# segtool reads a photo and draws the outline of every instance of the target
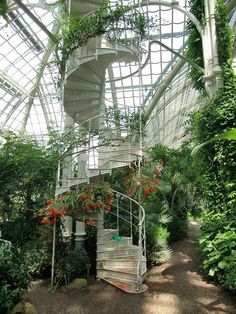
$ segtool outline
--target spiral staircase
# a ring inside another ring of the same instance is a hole
[[[142,157],[142,151],[137,141],[132,139],[128,125],[117,121],[117,113],[114,109],[107,112],[105,105],[104,93],[105,85],[105,72],[108,66],[113,62],[120,60],[128,62],[137,60],[137,54],[134,48],[120,45],[110,46],[102,37],[89,40],[86,46],[76,50],[68,61],[63,94],[63,103],[67,117],[65,127],[67,131],[64,140],[65,145],[61,147],[61,158],[59,162],[56,192],[57,196],[76,188],[83,184],[103,180],[104,174],[110,173],[113,168],[128,167],[134,162],[140,161]],[[114,199],[112,209],[109,215],[116,217],[116,226],[112,229],[106,229],[104,222],[104,214],[99,211],[95,215],[97,230],[97,278],[102,279],[123,290],[130,293],[138,293],[148,289],[143,283],[146,274],[145,237],[145,213],[143,207],[136,201],[126,195],[113,191]],[[99,6],[102,1],[76,1],[72,0],[69,7],[71,13],[79,8],[80,12],[87,13]],[[79,210],[67,213],[77,220],[81,220],[82,214]]]

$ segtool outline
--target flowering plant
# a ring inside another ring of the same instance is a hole
[[[112,198],[112,190],[110,186],[107,182],[98,182],[100,183],[96,183],[83,186],[78,196],[78,204],[81,209],[85,212],[89,212],[93,211],[94,212],[99,209],[100,210],[104,210],[105,214],[106,213],[110,212],[113,201]]]
[[[109,213],[113,202],[112,197],[112,190],[109,184],[105,182],[99,182],[95,183],[81,186],[79,190],[75,190],[68,193],[60,196],[53,200],[47,200],[47,206],[42,211],[43,216],[42,221],[43,224],[47,224],[54,225],[59,218],[63,217],[66,213],[70,213],[71,209],[76,209],[85,213],[95,212],[98,210],[104,210],[105,213]],[[90,226],[95,224],[89,219]]]
[[[42,212],[43,216],[42,220],[40,221],[44,224],[47,224],[54,225],[58,219],[62,217],[66,214],[66,210],[64,206],[63,208],[61,203],[60,200],[56,199],[52,200],[47,200],[47,207],[43,208]]]
[[[163,163],[162,159],[158,164],[154,163],[148,163],[148,167],[145,167],[145,166],[141,168],[141,173],[139,174],[135,173],[135,171],[128,170],[128,177],[125,178],[123,183],[126,185],[126,192],[128,196],[133,196],[131,197],[137,198],[137,197],[139,193],[142,198],[145,198],[152,194],[152,193],[156,193],[158,190],[158,186],[160,183],[160,176],[162,172],[163,168]]]

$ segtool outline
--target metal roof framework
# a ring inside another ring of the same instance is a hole
[[[172,147],[179,147],[185,135],[185,124],[190,112],[200,107],[203,102],[198,93],[192,86],[188,78],[189,65],[177,55],[184,56],[187,46],[188,33],[187,28],[188,16],[170,6],[173,1],[162,1],[171,4],[166,6],[158,5],[148,5],[148,0],[141,6],[138,0],[125,0],[121,1],[111,0],[111,4],[135,4],[140,11],[155,19],[156,27],[148,29],[146,38],[143,42],[142,50],[143,52],[139,63],[116,62],[108,67],[106,77],[105,98],[107,106],[130,113],[131,108],[141,108],[148,111],[150,117],[147,126],[147,147],[160,143]],[[57,85],[58,79],[58,70],[54,62],[56,60],[54,44],[50,41],[50,36],[58,33],[60,29],[60,1],[52,0],[16,0],[9,1],[10,7],[7,21],[0,17],[0,129],[8,129],[18,132],[25,132],[38,138],[46,138],[50,127],[62,132],[64,125],[64,114],[60,91]],[[229,1],[228,5],[233,26],[235,28],[235,1]],[[179,6],[189,11],[188,0],[179,0]],[[127,35],[132,37],[132,31]]]

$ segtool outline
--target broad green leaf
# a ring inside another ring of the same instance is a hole
[[[222,269],[224,269],[227,265],[225,261],[222,261],[218,263],[218,267]]]
[[[224,139],[232,140],[236,140],[236,128],[233,128],[233,129],[226,131],[223,133],[219,134],[207,141],[195,147],[192,151],[191,155],[193,155],[197,153],[202,147],[208,144],[217,140]]]

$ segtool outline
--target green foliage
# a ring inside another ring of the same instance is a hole
[[[55,265],[55,287],[56,287],[60,284],[67,284],[74,279],[79,275],[86,271],[89,260],[87,255],[83,248],[74,250],[69,247],[65,247],[62,253],[58,258]]]
[[[30,241],[25,244],[21,250],[22,252],[23,259],[24,261],[29,274],[34,278],[38,278],[50,274],[51,266],[50,267],[51,261],[51,250],[50,252],[48,246],[45,242],[38,240],[34,241]]]
[[[219,63],[221,66],[230,65],[232,64],[232,55],[233,47],[234,35],[228,23],[228,19],[226,10],[225,1],[223,0],[217,0],[216,7],[216,16],[215,14],[216,22],[217,41],[218,51]]]
[[[43,204],[48,197],[54,193],[56,167],[57,165],[57,155],[56,151],[49,148],[45,148],[36,143],[32,138],[16,135],[10,132],[0,134],[3,144],[0,150],[0,183],[1,187],[0,196],[0,214],[4,222],[5,220],[15,221],[21,214],[33,216],[34,212]]]
[[[24,294],[27,290],[30,284],[31,279],[24,264],[24,262],[20,253],[17,249],[10,248],[7,246],[0,246],[0,313],[5,313],[22,299]]]
[[[142,39],[145,34],[147,26],[150,23],[145,14],[142,14],[137,11],[132,10],[132,6],[128,5],[129,6],[118,5],[112,8],[108,1],[103,1],[102,5],[90,15],[83,17],[81,15],[71,16],[65,14],[62,27],[62,32],[58,39],[59,48],[61,55],[60,73],[63,75],[65,68],[65,64],[68,59],[74,50],[85,45],[89,39],[97,37],[105,34],[110,42],[115,42],[121,38],[124,30],[131,30],[138,34],[137,39]],[[139,46],[137,42],[135,46]]]
[[[227,23],[227,17],[225,9],[224,1],[218,0],[216,10],[216,28],[217,32],[219,61],[223,71],[224,87],[204,107],[194,114],[193,124],[194,128],[194,138],[201,149],[195,157],[199,165],[199,173],[205,207],[208,211],[204,219],[202,228],[202,234],[199,242],[203,257],[203,267],[208,276],[219,282],[225,287],[234,291],[236,290],[235,254],[236,250],[236,240],[235,209],[236,155],[236,142],[227,140],[228,137],[234,137],[234,130],[236,126],[235,115],[236,117],[236,97],[235,93],[236,77],[231,67],[232,39],[232,34]]]
[[[201,195],[199,191],[199,183],[197,179],[198,168],[197,168],[191,155],[191,151],[188,145],[183,145],[180,149],[176,150],[161,146],[157,146],[151,150],[150,154],[153,159],[162,159],[164,163],[164,169],[161,178],[161,182],[168,182],[171,187],[171,189],[165,196],[173,220],[168,225],[168,229],[170,232],[170,242],[182,239],[187,236],[187,225],[186,227],[187,212],[192,212],[192,213],[201,211]]]
[[[171,258],[171,251],[168,245],[169,232],[168,232],[166,227],[164,225],[160,225],[160,222],[156,224],[152,224],[149,226],[147,226],[146,234],[147,238],[147,253],[148,253],[147,257],[149,262],[153,265],[157,265],[163,263],[167,261]]]
[[[225,131],[224,133],[219,134],[207,141],[195,147],[194,148],[192,151],[192,155],[194,155],[198,150],[204,146],[217,140],[224,139],[232,140],[236,140],[236,128],[233,128],[233,129]]]
[[[200,246],[203,257],[203,268],[207,274],[209,276],[220,282],[223,286],[231,290],[236,291],[236,273],[235,269],[236,259],[236,236],[235,209],[233,210],[229,210],[222,213],[218,213],[210,212],[204,217],[204,223],[202,227],[201,226],[202,233],[201,237],[199,241]]]
[[[91,271],[94,273],[96,273],[96,252],[97,246],[96,248],[97,238],[97,231],[96,227],[89,225],[86,224],[86,228],[85,245],[85,249],[89,259],[91,266]]]
[[[207,208],[217,211],[226,209],[227,207],[226,201],[228,193],[226,186],[227,183],[236,181],[235,175],[236,171],[236,145],[235,141],[220,140],[212,142],[211,145],[203,146],[198,155],[199,164],[202,167],[199,167],[203,185],[202,188]],[[223,132],[228,132],[236,126],[235,115],[236,117],[236,96],[235,91],[236,81],[236,77],[231,70],[225,70],[224,75],[225,79],[224,88],[216,96],[216,97],[207,104],[199,111],[194,116],[194,136],[197,143],[205,143],[206,140],[211,140],[213,136],[219,137]]]
[[[8,240],[11,241],[14,246],[21,247],[25,242],[29,241],[32,237],[33,235],[37,235],[38,233],[38,219],[34,217],[31,216],[33,215],[23,215],[18,217],[13,221],[7,221],[3,223],[0,223],[0,230],[1,228],[3,238]]]
[[[200,143],[202,149],[200,150],[197,159],[199,164],[204,200],[207,208],[216,212],[226,210],[228,207],[227,202],[228,192],[226,187],[227,183],[236,181],[235,172],[236,174],[236,145],[235,141],[228,142],[227,140],[223,140],[214,141],[214,139],[220,138],[222,133],[227,135],[232,132],[236,125],[235,117],[236,115],[236,96],[235,91],[236,81],[236,77],[231,67],[232,39],[232,35],[227,22],[227,15],[225,10],[224,1],[218,0],[216,8],[216,26],[218,38],[218,49],[220,64],[223,70],[224,87],[201,109],[195,113],[193,121],[194,131],[194,138],[196,143]],[[211,145],[203,145],[201,144],[206,142],[211,141]]]
[[[192,22],[193,21],[189,21],[187,27],[188,31],[190,32],[188,40],[188,48],[186,52],[186,57],[197,65],[203,68],[204,68],[203,54],[203,50],[201,37],[196,27]],[[202,0],[193,0],[189,1],[190,8],[190,12],[195,15],[195,16],[200,22],[203,26],[205,17],[204,16],[204,1]],[[202,79],[202,74],[199,70],[194,67],[190,65],[190,67],[189,76],[191,80],[194,87],[201,92],[205,91],[204,83]]]
[[[172,216],[172,220],[168,225],[168,230],[170,234],[169,241],[170,243],[176,241],[181,240],[187,237],[187,220],[183,218],[181,219],[177,214],[173,214]]]

